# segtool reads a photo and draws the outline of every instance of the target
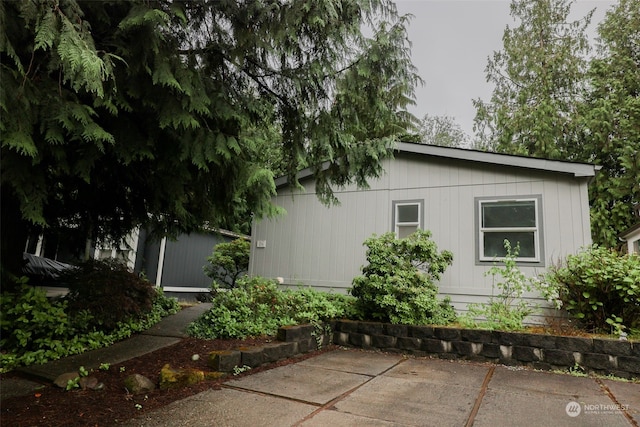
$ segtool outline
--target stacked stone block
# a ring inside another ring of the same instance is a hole
[[[276,342],[266,344],[262,346],[248,347],[241,347],[233,350],[217,351],[209,353],[208,366],[218,372],[232,372],[237,368],[247,367],[254,368],[264,364],[293,357],[316,350],[331,343],[333,339],[331,335],[326,333],[324,326],[303,325],[279,327]]]
[[[640,342],[634,342],[595,338],[571,337],[525,333],[466,329],[445,327],[395,325],[371,322],[339,321],[334,324],[334,343],[338,345],[412,354],[417,356],[434,355],[446,359],[460,359],[495,362],[510,365],[524,365],[547,370],[573,368],[578,365],[584,370],[603,374],[611,374],[624,378],[640,378]]]

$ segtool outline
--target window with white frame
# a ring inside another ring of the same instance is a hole
[[[393,224],[395,233],[398,238],[404,238],[411,234],[417,230],[422,228],[423,208],[424,204],[422,200],[412,200],[408,201],[393,201]]]
[[[542,241],[541,196],[531,196],[519,198],[476,198],[478,239],[477,246],[477,261],[486,262],[502,259],[506,256],[506,250],[503,241],[508,240],[513,250],[519,245],[517,261],[542,264],[544,262]]]

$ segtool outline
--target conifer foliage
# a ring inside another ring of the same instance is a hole
[[[316,174],[319,198],[327,202],[333,201],[332,187],[352,182],[362,185],[381,172],[381,160],[389,155],[396,136],[404,131],[412,118],[406,111],[419,78],[410,60],[405,28],[407,18],[398,16],[390,0],[263,1],[172,1],[168,0],[108,1],[44,0],[0,3],[0,131],[2,135],[2,195],[3,229],[12,229],[15,239],[3,233],[3,257],[25,244],[18,236],[29,226],[72,229],[89,238],[120,237],[136,225],[146,225],[166,233],[195,230],[205,221],[230,228],[250,212],[259,216],[277,213],[269,200],[274,191],[272,160],[279,159],[278,167],[293,179],[299,167],[309,167]]]
[[[636,0],[619,0],[610,7],[597,29],[597,49],[592,53],[586,33],[594,11],[575,21],[569,19],[574,0],[511,0],[511,13],[518,26],[505,28],[503,39],[504,49],[493,54],[486,68],[487,80],[496,85],[490,101],[475,100],[477,145],[487,150],[546,158],[593,163],[601,167],[589,189],[593,243],[614,248],[619,245],[618,234],[639,221],[634,213],[640,202],[640,3]]]

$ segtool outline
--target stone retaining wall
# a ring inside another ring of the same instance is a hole
[[[333,342],[338,345],[407,353],[419,356],[434,355],[446,359],[461,359],[485,361],[510,365],[523,365],[546,370],[574,368],[577,364],[586,371],[613,375],[624,378],[640,378],[640,342],[631,342],[596,338],[570,337],[525,333],[464,329],[444,327],[398,325],[371,322],[338,321],[334,323]]]
[[[250,347],[241,347],[233,350],[215,351],[209,354],[208,366],[219,372],[232,372],[236,369],[254,368],[267,363],[271,363],[280,360],[293,357],[316,350],[327,344],[331,343],[331,336],[323,326],[299,325],[278,328],[277,341],[260,346]]]

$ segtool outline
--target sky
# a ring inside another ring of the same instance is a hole
[[[489,56],[502,49],[502,35],[507,25],[514,27],[518,24],[509,14],[510,0],[395,0],[399,14],[414,14],[408,28],[408,36],[412,44],[412,60],[425,84],[416,90],[416,105],[408,110],[420,119],[426,114],[453,117],[466,133],[471,136],[475,114],[472,100],[478,98],[489,101],[493,86],[486,82],[485,68]],[[606,10],[616,2],[605,0],[578,0],[572,7],[571,20],[583,17],[592,9],[597,9],[591,21],[590,34],[594,37],[597,23],[603,19]]]

